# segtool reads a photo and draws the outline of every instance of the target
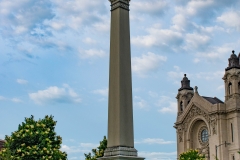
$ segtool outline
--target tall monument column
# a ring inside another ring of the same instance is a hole
[[[137,157],[137,151],[134,147],[133,117],[132,92],[131,64],[130,39],[129,11],[129,4],[130,0],[109,0],[111,4],[111,23],[110,46],[110,64],[109,87],[108,126],[108,144],[107,148],[104,153],[104,157],[99,159],[104,159],[119,160],[126,159],[133,160],[133,159],[140,160],[145,159],[141,157]]]

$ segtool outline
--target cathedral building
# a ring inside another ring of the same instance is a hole
[[[181,82],[181,87],[178,91],[177,97],[178,111],[177,117],[175,125],[177,136],[177,153],[178,155],[190,149],[197,149],[200,153],[205,155],[208,160],[216,160],[216,156],[220,160],[240,160],[240,154],[237,152],[240,151],[240,54],[237,56],[233,51],[229,59],[228,58],[229,63],[227,68],[225,69],[225,73],[223,78],[225,87],[225,102],[222,101],[216,97],[211,97],[201,96],[198,92],[198,87],[194,87],[194,90],[190,85],[190,81],[185,74],[183,79]]]

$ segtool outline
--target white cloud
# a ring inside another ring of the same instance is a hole
[[[108,34],[110,31],[110,21],[109,16],[103,16],[99,17],[100,21],[96,23],[93,24],[94,30],[98,31],[99,32],[105,32],[103,33]]]
[[[178,66],[174,66],[174,68],[176,71],[180,71],[180,67]]]
[[[99,144],[89,143],[80,143],[80,147],[87,148],[95,148],[99,146]]]
[[[20,84],[27,84],[29,82],[27,80],[21,79],[17,79],[16,82]]]
[[[143,55],[140,57],[133,57],[132,60],[132,71],[139,75],[139,76],[143,76],[143,77],[150,72],[156,71],[160,67],[161,63],[166,61],[167,59],[167,57],[159,55],[149,52],[148,53]]]
[[[151,97],[155,98],[158,97],[158,93],[150,91],[148,93]]]
[[[77,147],[72,146],[62,145],[60,150],[63,151],[65,151],[67,153],[73,153],[84,152],[87,150],[83,150]]]
[[[195,63],[199,63],[200,61],[200,59],[198,58],[194,58],[193,62]]]
[[[187,47],[189,48],[198,49],[202,49],[206,48],[206,47],[210,42],[211,38],[209,36],[196,33],[188,33],[190,34],[186,34],[186,39]]]
[[[160,25],[154,25],[154,26],[148,29],[147,30],[149,34],[144,36],[139,36],[133,37],[131,41],[132,43],[133,44],[138,46],[153,47],[151,46],[169,47],[170,49],[173,47],[175,47],[181,45],[183,41],[183,36],[181,32],[174,31],[169,29],[162,29],[158,26]]]
[[[95,44],[97,42],[95,40],[89,37],[88,37],[84,39],[83,42],[89,44]]]
[[[108,88],[104,89],[102,89],[94,90],[93,93],[102,95],[103,96],[108,96]]]
[[[2,100],[6,100],[6,98],[2,96],[0,96],[0,102]]]
[[[61,147],[61,151],[64,151],[69,154],[74,153],[85,153],[92,152],[90,151],[94,148],[96,148],[100,145],[99,144],[87,143],[80,143],[80,144],[76,146],[72,146],[64,145],[64,143]]]
[[[43,24],[44,20],[53,18],[53,14],[51,8],[51,4],[50,2],[46,0],[38,1],[25,0],[21,1],[17,1],[1,0],[0,3],[0,19],[5,22],[0,25],[5,28],[3,34],[6,35],[18,35],[29,32],[30,31],[35,28],[39,24]]]
[[[151,1],[133,1],[131,4],[131,10],[134,12],[132,13],[137,12],[141,14],[151,14],[160,16],[159,15],[159,14],[163,14],[164,13],[167,8],[168,10],[168,5],[167,1],[163,0],[153,0]]]
[[[148,160],[176,160],[177,156],[177,152],[150,152],[140,151],[139,153],[138,151],[139,157],[144,157]]]
[[[196,73],[194,77],[201,79],[210,80],[217,79],[221,79],[224,75],[225,71],[215,71],[211,72],[202,72]]]
[[[182,72],[176,71],[170,71],[166,74],[168,74],[168,77],[172,80],[179,80],[183,78],[185,73],[181,71]],[[189,75],[188,73],[187,75]]]
[[[154,138],[148,138],[144,139],[140,141],[137,141],[134,143],[139,144],[172,144],[177,142],[173,141],[165,141],[164,139]]]
[[[186,19],[188,18],[182,14],[176,14],[172,19],[172,24],[174,24],[170,27],[172,28],[179,31],[185,31],[185,28],[189,26],[190,26],[190,22]]]
[[[232,27],[236,27],[239,31],[240,29],[240,20],[239,22],[240,12],[238,11],[228,11],[230,12],[226,12],[221,15],[222,16],[217,17],[217,21],[222,22],[228,26]]]
[[[24,102],[20,99],[16,98],[12,98],[11,101],[17,103],[19,103]]]
[[[208,61],[212,62],[213,61],[225,60],[226,59],[226,55],[230,55],[232,50],[233,44],[226,44],[222,46],[214,46],[207,49],[206,51],[202,52],[197,52],[195,55],[195,56],[197,59],[198,60],[194,62],[199,62],[201,60]]]
[[[161,112],[159,113],[167,113],[176,114],[177,112],[177,103],[175,102],[169,102],[169,106],[165,107],[163,107],[157,111]]]
[[[134,96],[133,106],[140,109],[148,109],[149,107],[149,106],[146,100],[145,100],[140,97],[136,96]]]
[[[91,1],[79,0],[73,0],[69,1],[61,0],[52,0],[54,8],[54,13],[56,13],[56,15],[54,19],[53,18],[53,23],[49,22],[50,26],[54,28],[58,28],[67,27],[73,30],[77,31],[82,30],[83,26],[88,26],[96,24],[101,23],[102,20],[100,15],[104,15],[105,14],[102,14],[106,12],[104,4],[99,1],[95,1],[95,2]],[[56,23],[56,25],[53,24]]]
[[[106,56],[106,55],[105,51],[101,50],[91,49],[83,51],[79,51],[80,55],[80,58],[85,59],[93,58],[97,58],[97,57],[101,58],[105,56]]]
[[[224,85],[219,85],[221,86],[217,87],[217,90],[223,90],[224,89]]]
[[[34,93],[30,93],[29,96],[34,102],[38,104],[53,103],[77,103],[81,102],[81,98],[79,97],[77,93],[75,93],[73,89],[72,89],[66,84],[61,88],[54,86],[52,86],[44,90],[40,90]]]

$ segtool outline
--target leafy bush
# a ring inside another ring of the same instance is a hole
[[[198,150],[193,150],[191,149],[179,155],[179,160],[205,160],[205,156],[200,154],[199,154]]]
[[[105,135],[102,141],[100,141],[100,143],[99,147],[96,148],[98,149],[92,149],[93,156],[91,153],[85,154],[84,153],[85,157],[85,160],[95,160],[100,157],[103,157],[104,156],[104,152],[107,147],[107,140]]]
[[[11,136],[6,136],[5,139],[4,149],[0,153],[0,159],[3,160],[66,160],[68,155],[64,152],[60,151],[60,146],[62,142],[62,138],[56,135],[56,132],[54,132],[56,121],[53,120],[53,116],[47,116],[43,119],[39,119],[38,121],[35,121],[33,115],[29,118],[25,118],[25,122],[18,126],[18,130],[12,133]]]

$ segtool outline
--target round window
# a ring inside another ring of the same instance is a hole
[[[204,143],[208,142],[208,133],[207,129],[203,129],[201,133],[201,141]]]

